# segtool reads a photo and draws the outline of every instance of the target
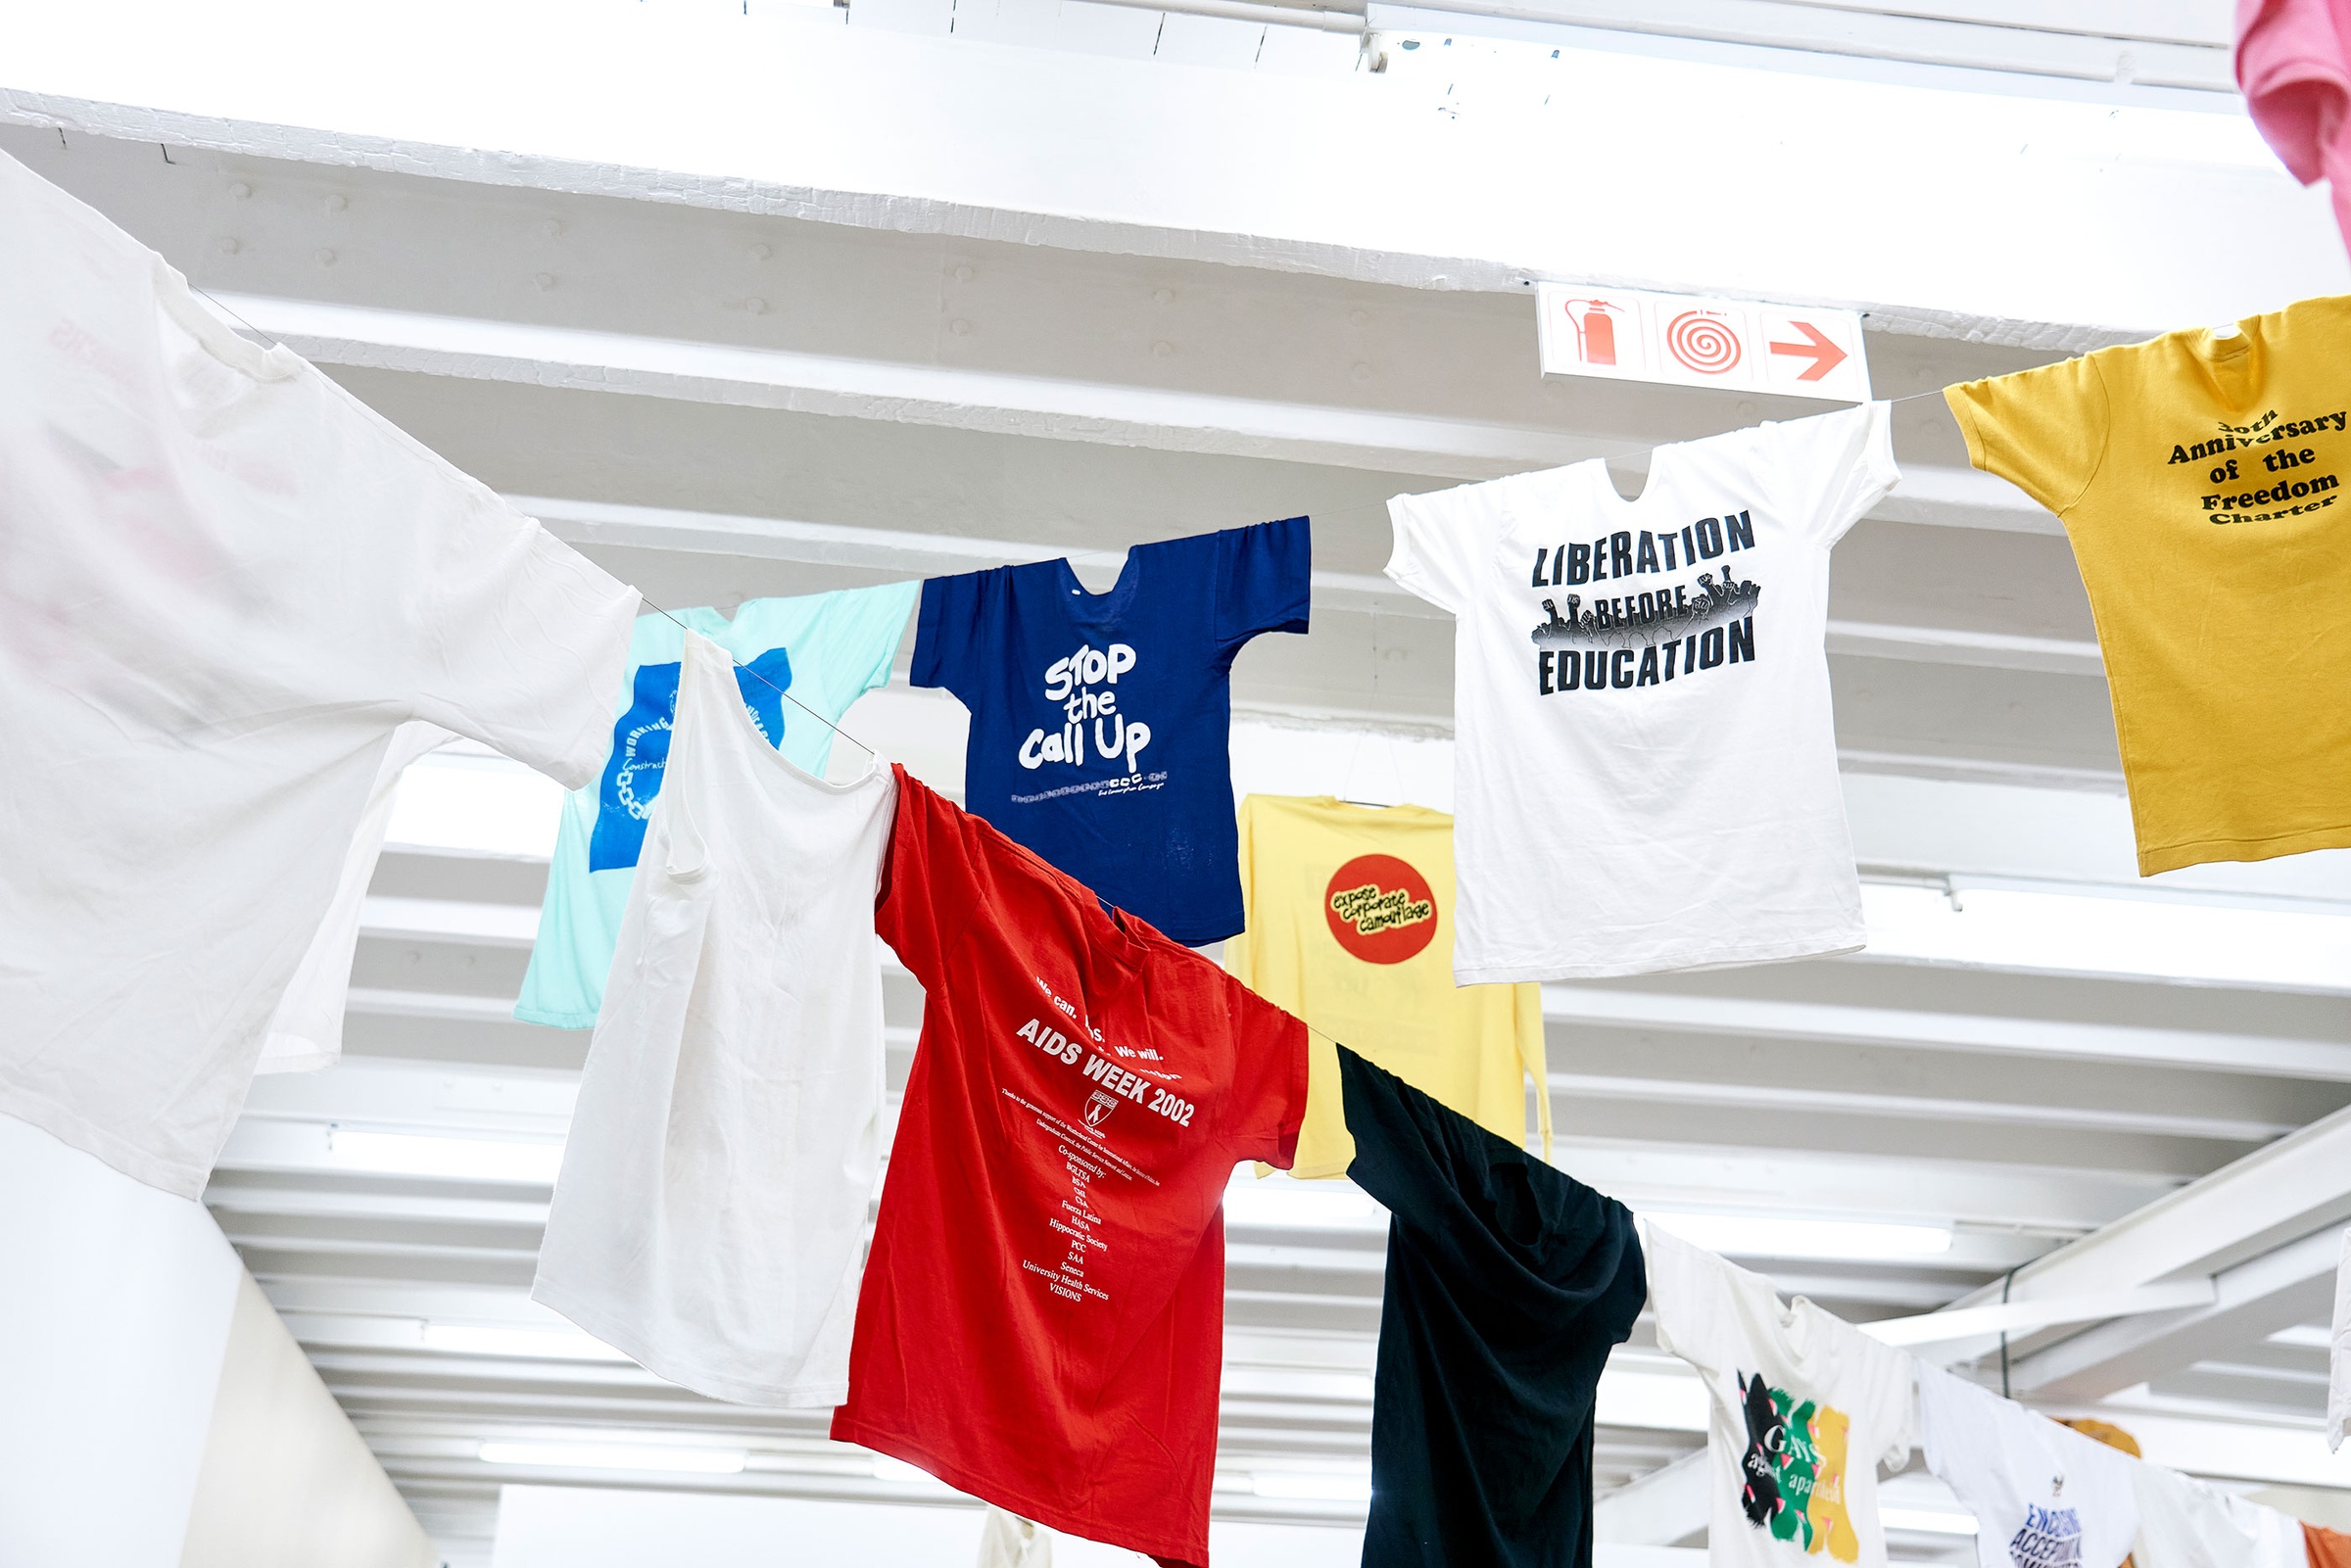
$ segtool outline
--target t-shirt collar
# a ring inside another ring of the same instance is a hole
[[[1145,546],[1135,546],[1128,548],[1117,579],[1108,591],[1100,594],[1089,594],[1078,578],[1067,556],[1058,557],[1051,563],[1063,601],[1073,621],[1086,625],[1095,625],[1115,620],[1125,613],[1135,595]]]
[[[2251,317],[2237,322],[2238,331],[2233,336],[2220,337],[2210,328],[2191,329],[2185,333],[2186,347],[2204,380],[2225,408],[2233,414],[2247,411],[2259,401],[2266,374],[2268,356],[2262,333],[2262,317]]]
[[[1590,459],[1583,465],[1590,475],[1599,516],[1612,527],[1646,516],[1669,482],[1669,475],[1679,466],[1679,444],[1668,444],[1655,448],[1641,493],[1637,498],[1628,499],[1621,495],[1607,471],[1606,459]]]

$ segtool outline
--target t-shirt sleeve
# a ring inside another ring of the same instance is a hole
[[[1293,1165],[1308,1091],[1307,1030],[1302,1021],[1253,993],[1236,979],[1217,972],[1225,989],[1236,1062],[1231,1091],[1232,1132],[1235,1160],[1256,1160],[1285,1170]]]
[[[1908,1353],[1884,1345],[1853,1328],[1852,1337],[1867,1348],[1873,1430],[1883,1436],[1879,1456],[1886,1465],[1898,1469],[1904,1466],[1919,1439],[1917,1380],[1918,1364]]]
[[[1242,895],[1245,925],[1242,932],[1224,943],[1223,956],[1227,973],[1246,987],[1256,988],[1256,944],[1253,938],[1260,927],[1255,907],[1254,846],[1258,796],[1249,795],[1240,800],[1236,816],[1236,833],[1238,844],[1238,878]]]
[[[1774,490],[1794,527],[1823,547],[1832,546],[1899,481],[1893,453],[1889,403],[1873,402],[1768,427],[1777,449]]]
[[[487,492],[457,488],[451,515],[417,529],[430,559],[417,561],[420,577],[432,585],[428,622],[416,650],[413,715],[481,741],[575,789],[594,783],[609,745],[613,691],[621,687],[641,595]]]
[[[1216,536],[1213,622],[1217,647],[1228,655],[1257,635],[1269,632],[1306,633],[1309,627],[1312,567],[1310,519],[1302,516],[1219,532]]]
[[[1637,1221],[1646,1265],[1658,1347],[1708,1374],[1718,1372],[1720,1332],[1708,1329],[1721,1323],[1727,1308],[1722,1263],[1641,1216]]]
[[[975,908],[982,906],[980,826],[976,821],[893,763],[897,799],[876,905],[876,931],[928,990],[943,973],[945,957],[960,939]]]
[[[1972,465],[2009,481],[2060,517],[2077,503],[2098,471],[2107,443],[2110,423],[2107,389],[2093,356],[2081,356],[2008,375],[1944,388],[1944,397],[1963,433]]]
[[[1966,1386],[1943,1369],[1923,1364],[1916,1369],[1917,1408],[1916,1440],[1929,1470],[1967,1500],[1972,1496],[1975,1473],[1966,1462],[1987,1435],[1967,1418]]]
[[[1429,495],[1393,497],[1388,503],[1393,532],[1393,547],[1384,573],[1401,587],[1428,602],[1458,614],[1474,599],[1477,586],[1474,562],[1484,557],[1491,528],[1486,507],[1469,499],[1483,488],[1472,486]]]
[[[962,673],[974,668],[981,632],[981,572],[927,580],[922,585],[909,680],[913,687],[940,688],[963,696]]]
[[[831,718],[838,720],[863,693],[888,685],[909,616],[925,584],[905,583],[841,592],[843,622],[837,644],[842,655],[839,677],[828,676],[824,689]]]

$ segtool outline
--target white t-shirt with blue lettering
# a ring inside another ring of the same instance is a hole
[[[1918,1371],[1921,1434],[1927,1464],[1978,1518],[1976,1541],[1981,1568],[2115,1568],[2131,1553],[2139,1523],[2130,1456],[1938,1368],[1921,1364]]]

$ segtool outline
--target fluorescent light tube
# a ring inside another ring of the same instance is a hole
[[[873,1473],[876,1479],[892,1485],[921,1487],[940,1491],[954,1491],[948,1485],[918,1466],[888,1455],[876,1454],[873,1459]]]
[[[2089,892],[2079,893],[1963,884],[1946,894],[1942,888],[1893,883],[1863,883],[1869,954],[1963,965],[2342,990],[2351,976],[2351,917],[2340,906],[2291,909]]]
[[[1360,1189],[1346,1182],[1306,1182],[1280,1176],[1257,1180],[1244,1175],[1236,1177],[1225,1192],[1224,1212],[1227,1224],[1289,1228],[1386,1231],[1390,1218],[1387,1210]]]
[[[631,1359],[623,1353],[579,1331],[426,1322],[420,1338],[426,1350],[457,1354],[545,1358],[619,1361]]]
[[[1975,1536],[1978,1532],[1978,1521],[1970,1514],[1926,1509],[1880,1506],[1880,1522],[1885,1529],[1958,1536]]]
[[[2327,1326],[2312,1324],[2296,1324],[2275,1332],[2267,1337],[2269,1343],[2296,1348],[2323,1350],[2331,1349],[2332,1335]]]
[[[1953,1235],[1948,1227],[1912,1223],[1797,1218],[1751,1214],[1646,1212],[1649,1221],[1693,1245],[1730,1257],[1760,1257],[1874,1260],[1934,1256],[1948,1253]]]
[[[328,1166],[381,1173],[552,1184],[559,1167],[564,1146],[559,1142],[531,1142],[360,1130],[329,1125],[326,1131]]]
[[[1369,1473],[1258,1471],[1252,1475],[1252,1490],[1259,1497],[1305,1500],[1368,1501],[1372,1492]]]
[[[477,1454],[484,1463],[557,1468],[583,1468],[711,1474],[736,1474],[744,1470],[747,1455],[744,1450],[627,1444],[488,1441],[481,1444]]]

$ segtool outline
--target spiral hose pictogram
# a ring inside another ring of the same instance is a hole
[[[1696,373],[1712,375],[1727,372],[1738,364],[1742,351],[1738,336],[1729,324],[1719,316],[1700,310],[1688,310],[1672,319],[1666,331],[1667,347],[1677,360]]]

